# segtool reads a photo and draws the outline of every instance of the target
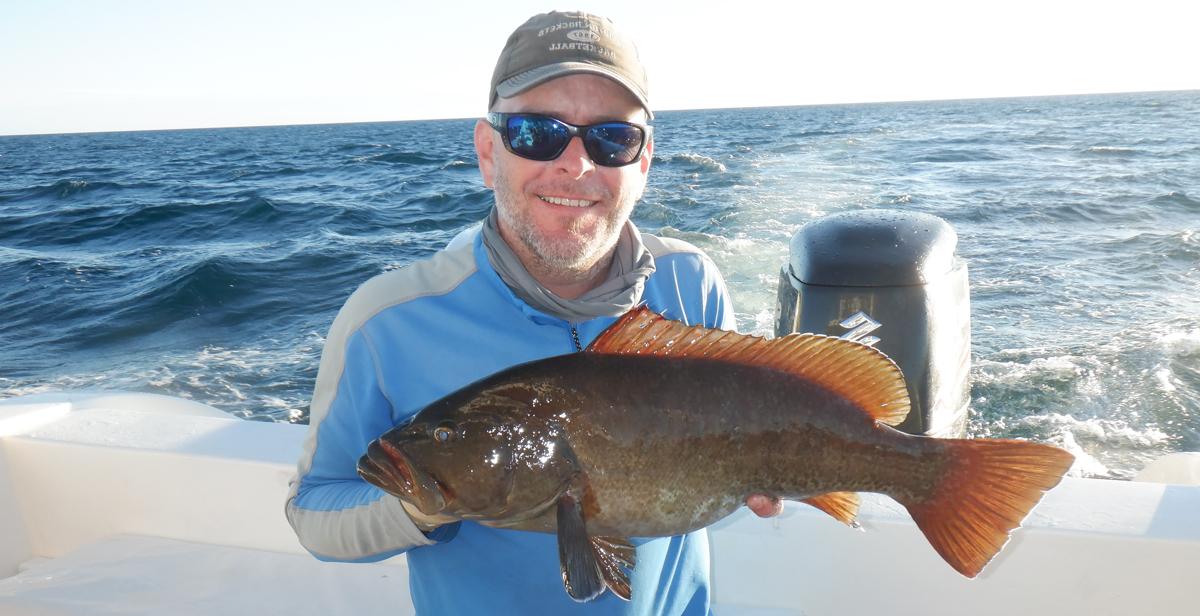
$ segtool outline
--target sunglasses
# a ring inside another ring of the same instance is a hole
[[[591,160],[599,166],[618,167],[628,165],[638,160],[652,132],[652,127],[623,121],[612,121],[582,126],[570,124],[549,116],[524,113],[487,113],[487,122],[502,135],[505,148],[510,152],[523,158],[538,161],[549,161],[558,158],[566,148],[573,137],[579,136]]]

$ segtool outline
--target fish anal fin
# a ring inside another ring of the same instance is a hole
[[[1058,484],[1075,459],[1067,452],[1052,446],[1018,440],[989,440],[947,439],[940,442],[946,446],[949,459],[948,469],[929,495],[919,498],[901,499],[916,523],[937,552],[955,569],[968,578],[974,578],[1007,543],[1011,531],[1017,527],[1046,491]]]
[[[853,527],[857,527],[856,517],[860,501],[859,496],[853,492],[830,492],[803,499],[802,501],[828,514],[837,520]]]
[[[624,600],[629,601],[632,595],[629,577],[629,572],[635,565],[636,559],[634,547],[625,538],[605,537],[594,537],[590,540],[602,572],[605,584],[612,590],[615,595]]]
[[[569,596],[577,602],[590,601],[603,593],[606,587],[602,566],[596,557],[596,552],[588,535],[580,503],[576,498],[567,493],[559,498],[557,505],[557,533],[561,572],[564,586]]]
[[[608,328],[586,350],[595,353],[707,359],[768,368],[787,373],[832,391],[847,399],[877,421],[893,426],[901,423],[908,415],[910,402],[903,374],[894,362],[878,350],[853,341],[816,334],[796,334],[770,339],[740,334],[735,332],[688,325],[665,318],[643,305],[629,311]]]

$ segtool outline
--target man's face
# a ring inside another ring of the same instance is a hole
[[[639,161],[622,167],[600,167],[591,160],[579,138],[572,138],[565,151],[554,161],[533,161],[516,156],[504,148],[500,135],[483,120],[476,124],[475,143],[485,184],[494,188],[501,234],[534,276],[571,277],[585,276],[604,266],[622,228],[643,191],[652,155],[652,144],[648,144]],[[541,113],[578,126],[617,119],[645,124],[646,114],[636,99],[618,84],[601,76],[575,74],[551,80],[510,99],[500,99],[493,111]]]

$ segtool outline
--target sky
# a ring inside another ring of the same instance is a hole
[[[608,0],[555,4],[517,0],[470,2],[443,0],[0,0],[0,135],[479,117],[485,110],[488,83],[497,56],[509,33],[535,12],[579,9],[607,16],[634,38],[649,73],[652,105],[658,110],[1200,89],[1200,53],[1194,41],[1198,10],[1185,0],[919,0],[656,2],[649,0]]]

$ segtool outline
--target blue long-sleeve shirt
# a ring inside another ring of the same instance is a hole
[[[342,561],[378,561],[407,551],[412,598],[419,614],[707,614],[709,610],[709,558],[707,536],[703,530],[683,536],[637,540],[637,564],[631,579],[634,601],[626,603],[609,592],[588,603],[573,603],[562,587],[555,534],[491,528],[466,521],[442,526],[427,535],[416,529],[397,499],[358,478],[355,465],[371,441],[439,398],[481,378],[520,363],[576,351],[575,335],[584,348],[616,318],[604,317],[573,324],[537,311],[515,296],[496,274],[478,237],[442,251],[427,259],[373,278],[355,292],[340,311],[327,338],[312,402],[309,432],[285,511],[302,544],[320,559]],[[725,284],[713,263],[697,249],[681,241],[642,235],[643,243],[655,258],[656,269],[646,282],[641,301],[667,318],[731,330],[736,325]]]

